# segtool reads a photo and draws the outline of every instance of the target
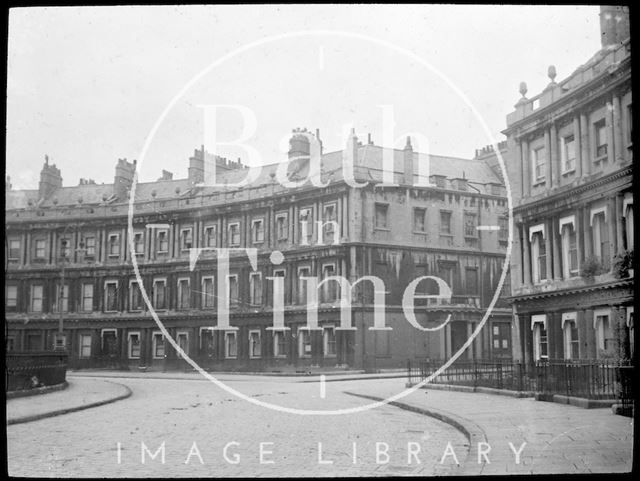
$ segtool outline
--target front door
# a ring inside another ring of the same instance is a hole
[[[503,323],[492,323],[492,355],[494,359],[512,359],[511,338],[511,324],[507,322]]]

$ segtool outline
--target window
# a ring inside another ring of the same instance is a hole
[[[182,229],[180,232],[180,247],[182,251],[188,250],[191,249],[193,243],[192,234],[192,229],[190,228],[185,228],[187,229]]]
[[[67,260],[70,256],[71,250],[71,243],[70,239],[66,238],[61,238],[60,241],[60,257],[63,258],[67,258]]]
[[[120,249],[119,234],[110,234],[108,237],[108,254],[110,257],[114,257],[119,256],[120,252]]]
[[[534,333],[534,360],[548,359],[548,341],[546,325],[546,315],[534,315],[532,318],[532,326]]]
[[[536,184],[544,180],[546,175],[546,152],[544,147],[540,147],[532,150],[532,155],[533,177],[533,183]]]
[[[499,228],[498,233],[498,240],[501,241],[508,241],[509,224],[509,220],[508,217],[498,217],[498,224]]]
[[[153,283],[153,304],[156,309],[167,309],[166,281],[165,279],[156,279]]]
[[[301,243],[305,243],[309,241],[313,235],[313,216],[311,208],[301,208],[299,214],[300,229],[299,240]],[[304,237],[306,232],[306,240]]]
[[[237,358],[237,337],[236,332],[225,332],[225,358]]]
[[[93,311],[93,297],[94,285],[92,284],[86,283],[82,285],[82,310],[85,312],[89,312]]]
[[[230,304],[231,305],[237,305],[239,302],[238,275],[228,275],[227,278],[228,284],[227,288],[228,290],[227,292]]]
[[[298,340],[299,357],[309,357],[311,354],[311,340],[310,331],[302,328],[298,328]]]
[[[335,330],[334,326],[324,326],[323,329],[323,350],[324,356],[330,357],[336,355],[336,341]]]
[[[285,213],[280,213],[276,214],[276,234],[277,240],[286,240],[288,237],[288,215],[285,211]]]
[[[44,259],[45,257],[46,245],[46,241],[43,239],[38,239],[36,240],[35,241],[35,258],[40,259]]]
[[[154,332],[152,338],[153,359],[163,359],[165,356],[165,342],[163,334],[159,332]]]
[[[573,223],[569,223],[562,226],[561,234],[562,256],[563,277],[567,278],[578,275],[577,238]]]
[[[261,344],[260,331],[249,331],[249,352],[250,358],[257,358],[261,357]]]
[[[632,108],[632,104],[627,105],[627,141],[630,146],[632,143],[633,138],[632,133],[633,121]]]
[[[249,278],[250,290],[250,298],[249,303],[252,305],[262,305],[262,282],[261,273],[251,273]]]
[[[561,167],[563,173],[567,173],[575,170],[575,161],[576,157],[575,152],[575,140],[574,135],[570,135],[561,138]]]
[[[252,221],[252,243],[260,243],[264,242],[264,223],[263,219],[257,219]]]
[[[228,242],[229,246],[240,246],[240,228],[239,223],[231,223],[228,227]]]
[[[300,267],[298,270],[298,303],[303,305],[307,303],[307,283],[304,278],[310,276],[310,267]]]
[[[128,335],[128,359],[139,359],[141,353],[140,332],[130,332]]]
[[[190,300],[190,279],[186,278],[182,279],[178,279],[178,309],[185,309],[189,308],[191,303]]]
[[[117,329],[101,329],[101,350],[103,354],[118,355],[119,348],[117,342]]]
[[[422,208],[414,208],[413,230],[416,232],[426,232],[426,209]]]
[[[143,300],[141,291],[139,285],[137,281],[130,281],[129,288],[129,311],[143,311]]]
[[[440,211],[440,233],[443,234],[447,235],[451,235],[451,212],[447,211]]]
[[[477,237],[477,224],[476,220],[477,218],[476,214],[472,213],[464,212],[464,237]]]
[[[213,277],[202,277],[202,308],[209,309],[214,308],[215,304],[214,279]]]
[[[68,312],[69,289],[69,285],[64,285],[62,286],[58,284],[56,287],[56,301],[54,307],[55,312],[60,312],[60,306],[62,301],[62,312]]]
[[[330,204],[325,204],[323,207],[323,221],[324,235],[327,237],[333,235],[335,231],[337,226],[336,206],[335,202]]]
[[[20,240],[16,239],[10,239],[9,242],[9,259],[12,260],[18,260],[20,257],[21,245]]]
[[[623,217],[624,221],[623,223],[624,231],[625,235],[623,240],[626,242],[625,248],[628,250],[634,250],[634,222],[633,201],[633,197],[631,193],[626,193],[623,202]]]
[[[376,203],[375,206],[375,227],[381,229],[388,229],[388,204],[384,204]]]
[[[142,232],[136,232],[138,233],[134,233],[133,244],[134,242],[134,251],[136,256],[140,256],[144,254],[144,237]]]
[[[80,334],[79,338],[79,345],[80,343],[79,352],[79,358],[91,358],[92,336],[88,334]]]
[[[609,309],[599,310],[594,311],[594,326],[596,330],[596,342],[598,349],[597,357],[599,358],[604,352],[611,353],[615,352],[618,346],[613,334]]]
[[[608,151],[607,141],[606,124],[605,119],[602,119],[594,124],[595,142],[596,161],[603,157],[607,155]]]
[[[176,340],[178,345],[186,355],[189,355],[189,337],[188,332],[177,332]],[[177,354],[180,359],[182,356],[179,351]]]
[[[465,275],[466,293],[469,295],[474,295],[474,296],[479,294],[478,289],[478,270],[475,268],[465,268]]]
[[[215,348],[214,327],[201,327],[199,333],[200,331],[200,353],[209,357],[213,357],[216,349]]]
[[[42,312],[43,308],[43,285],[33,285],[31,288],[31,312]]]
[[[607,269],[609,265],[609,259],[610,255],[609,248],[609,232],[606,220],[606,211],[602,211],[595,213],[592,210],[592,227],[593,249],[594,256],[596,256],[600,261],[603,268]]]
[[[105,284],[105,311],[113,312],[118,310],[117,297],[117,281],[106,281]]]
[[[211,225],[204,228],[204,247],[217,247],[217,225]]]
[[[565,348],[564,352],[566,360],[579,359],[579,337],[576,319],[576,312],[571,313],[564,313],[563,315]]]
[[[336,300],[336,295],[337,283],[334,281],[329,281],[324,283],[322,287],[323,302],[332,302]],[[322,266],[322,281],[330,277],[335,276],[335,264],[327,264]]]
[[[533,282],[537,283],[547,279],[546,260],[546,245],[543,231],[537,231],[532,233],[531,241],[532,251],[532,268]]]
[[[17,305],[17,286],[13,285],[9,285],[7,286],[6,287],[6,299],[5,303],[6,307],[16,307]]]
[[[167,230],[160,230],[158,231],[157,232],[157,238],[156,236],[157,244],[157,252],[160,253],[164,253],[168,252],[168,234]]]
[[[274,357],[286,357],[286,336],[284,331],[273,331],[274,341],[273,350],[274,348]]]
[[[84,240],[86,249],[85,254],[86,257],[94,257],[95,255],[95,249],[96,245],[95,238],[94,236],[87,236]]]

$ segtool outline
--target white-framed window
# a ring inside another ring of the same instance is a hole
[[[633,193],[626,193],[623,200],[623,210],[624,224],[626,247],[627,250],[634,250],[634,223],[633,200]]]
[[[440,213],[440,234],[451,235],[451,215],[452,215],[451,211],[447,211],[441,210]]]
[[[305,328],[301,328],[299,327],[297,331],[298,337],[298,353],[300,358],[306,357],[310,357],[312,353],[311,338],[311,331]]]
[[[507,217],[501,216],[499,217],[498,218],[498,224],[499,228],[498,233],[498,240],[501,241],[508,241],[509,223],[509,218]]]
[[[214,355],[216,349],[215,342],[214,331],[215,333],[214,327],[201,327],[199,330],[199,346],[201,353],[211,357]]]
[[[545,147],[539,147],[531,150],[532,179],[534,185],[541,182],[545,180],[546,174],[546,151]]]
[[[337,206],[336,202],[332,202],[323,205],[323,233],[325,237],[333,236],[338,229],[337,220]]]
[[[561,138],[561,167],[562,173],[568,173],[574,171],[575,169],[576,152],[575,151],[575,138],[573,134],[571,134]]]
[[[91,358],[92,338],[91,334],[79,334],[79,358]]]
[[[606,156],[608,152],[608,146],[606,128],[606,122],[604,118],[594,123],[595,154],[596,160],[598,160]]]
[[[191,307],[191,299],[190,278],[180,278],[177,280],[178,294],[178,309],[187,309]]]
[[[298,284],[297,288],[298,298],[298,304],[303,305],[307,303],[307,283],[304,277],[310,277],[310,267],[306,266],[298,267]]]
[[[335,326],[323,326],[323,353],[325,357],[332,357],[336,356],[337,352],[336,347],[336,341]]]
[[[163,334],[160,332],[153,332],[152,337],[152,351],[154,359],[163,359],[165,356],[165,340]]]
[[[105,281],[105,301],[104,308],[105,312],[116,312],[118,309],[118,281]]]
[[[567,312],[562,314],[562,325],[564,341],[564,359],[571,360],[579,359],[579,346],[580,342],[579,338],[579,334],[577,326],[577,312]]]
[[[144,233],[139,231],[134,233],[133,241],[134,247],[134,251],[136,256],[142,256],[144,253]]]
[[[545,313],[540,315],[533,315],[531,318],[531,327],[533,331],[534,343],[534,360],[548,359],[548,345],[547,322]]]
[[[18,260],[20,259],[21,247],[21,243],[19,239],[10,239],[8,243],[8,256],[10,260]]]
[[[249,280],[249,293],[250,297],[249,302],[252,305],[262,305],[262,277],[260,272],[250,273]]]
[[[204,236],[203,243],[204,247],[211,247],[209,248],[217,247],[217,225],[213,224],[214,225],[209,225],[204,227]]]
[[[610,309],[598,309],[594,311],[594,328],[596,332],[596,344],[598,349],[597,356],[599,358],[603,352],[615,352],[617,345],[612,326]]]
[[[5,305],[8,307],[17,307],[17,292],[18,290],[16,285],[8,285],[6,286],[6,290]]]
[[[166,229],[156,230],[156,253],[167,253],[169,249],[168,231]]]
[[[70,258],[71,250],[71,242],[70,238],[69,238],[64,237],[60,238],[60,257],[62,258],[66,258],[66,259]]]
[[[86,251],[85,252],[85,256],[88,257],[95,257],[96,241],[95,236],[86,236],[84,239],[85,247]]]
[[[224,340],[225,338],[225,358],[230,359],[237,358],[237,333],[234,331],[225,331]]]
[[[120,254],[120,235],[117,233],[110,233],[108,236],[108,242],[107,251],[109,257],[118,257]]]
[[[560,219],[561,247],[562,249],[562,263],[563,277],[566,279],[578,275],[579,271],[577,245],[577,235],[575,229],[575,216],[572,215],[567,217]]]
[[[31,312],[43,312],[43,285],[31,285]]]
[[[531,265],[533,282],[538,283],[547,279],[546,258],[547,253],[546,252],[545,234],[544,225],[538,225],[540,226],[531,227],[529,231],[531,247]]]
[[[313,234],[313,211],[311,207],[300,208],[299,215],[299,223],[300,227],[299,234],[299,239],[300,243],[308,241],[312,238]],[[304,237],[306,232],[306,240]]]
[[[274,357],[282,358],[286,357],[286,335],[285,331],[273,331],[273,347]]]
[[[322,287],[322,296],[324,302],[331,302],[335,301],[337,297],[336,293],[338,284],[334,281],[329,281],[324,283]],[[336,275],[336,265],[332,263],[333,264],[324,264],[322,267],[322,281],[328,278]]]
[[[187,251],[192,248],[193,244],[193,237],[192,232],[193,232],[192,228],[183,228],[180,232],[180,247],[181,251]]]
[[[189,355],[189,331],[178,331],[176,334],[176,341],[178,345],[186,355]],[[181,352],[177,352],[178,358],[182,358]]]
[[[607,213],[605,208],[591,210],[591,222],[593,245],[593,253],[600,261],[604,267],[608,267],[608,265],[610,254],[609,231],[607,223]]]
[[[228,246],[240,246],[240,224],[236,222],[228,224]]]
[[[288,212],[280,212],[275,215],[276,229],[276,237],[278,241],[282,241],[288,239],[288,231],[289,227],[288,222]]]
[[[83,312],[89,312],[93,311],[93,307],[94,285],[91,283],[83,283],[81,291],[82,298],[82,302],[81,307]]]
[[[55,303],[53,307],[55,312],[60,312],[60,306],[62,301],[62,312],[68,312],[69,290],[69,285],[67,284],[63,285],[57,284],[56,289]]]
[[[163,310],[168,308],[166,286],[166,277],[161,279],[153,279],[153,305],[155,309]]]
[[[250,330],[248,334],[249,334],[249,358],[261,358],[261,334],[259,330]]]
[[[474,238],[478,236],[477,227],[477,215],[474,213],[464,212],[464,236],[467,237]]]
[[[140,359],[141,351],[141,337],[140,332],[129,332],[127,337],[127,341],[128,359]]]
[[[137,280],[129,280],[129,311],[136,312],[142,311],[144,307],[142,293],[139,284]]]
[[[413,209],[413,231],[422,233],[426,232],[426,208],[419,208],[417,207]]]
[[[35,242],[35,258],[38,259],[44,259],[46,254],[46,240],[42,239],[36,239]]]
[[[216,296],[215,293],[214,276],[207,276],[202,278],[202,300],[201,304],[203,309],[211,309],[215,307],[215,300]]]
[[[260,243],[264,242],[264,237],[265,233],[264,226],[264,218],[258,219],[252,219],[252,243]]]
[[[239,296],[238,275],[236,274],[232,274],[227,276],[227,293],[230,305],[237,305],[239,302]]]
[[[389,205],[382,203],[375,203],[375,213],[374,211],[375,217],[375,228],[380,229],[389,229],[388,216]]]

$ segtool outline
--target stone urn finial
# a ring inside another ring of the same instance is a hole
[[[519,91],[519,92],[522,96],[522,98],[526,98],[526,95],[527,91],[528,91],[526,82],[522,81],[524,82],[520,82]]]
[[[556,68],[554,65],[550,65],[548,68],[548,76],[551,80],[552,83],[555,83],[555,78],[557,74],[556,69]]]

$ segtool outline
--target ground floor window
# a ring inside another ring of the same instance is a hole
[[[154,333],[152,338],[153,356],[154,359],[163,359],[165,356],[165,342],[164,337],[162,333]]]
[[[599,358],[614,353],[617,347],[617,343],[612,328],[610,316],[610,312],[607,308],[606,310],[598,310],[594,311],[594,328],[596,332],[596,344],[598,349],[597,356]]]
[[[176,336],[177,343],[181,350],[187,355],[189,355],[189,337],[188,332],[178,332]],[[178,357],[182,357],[182,356],[179,351],[178,353]]]
[[[212,357],[215,352],[215,346],[214,331],[212,327],[201,327],[200,330],[200,353],[205,356]]]
[[[92,336],[89,334],[80,334],[79,339],[79,346],[80,344],[79,353],[79,358],[91,358]]]
[[[576,317],[577,313],[574,312],[570,313],[564,313],[562,316],[564,339],[564,356],[566,360],[579,359],[579,336]]]
[[[112,355],[117,354],[117,331],[114,329],[103,329],[101,332],[101,349],[103,354],[108,354]]]
[[[28,333],[26,336],[26,350],[32,351],[41,350],[43,349],[43,342],[41,333]]]
[[[274,355],[276,357],[286,357],[286,333],[283,331],[274,331],[273,333],[274,345],[273,343]]]
[[[235,331],[225,332],[225,358],[237,358],[237,335]]]
[[[335,330],[334,326],[324,326],[323,329],[323,350],[324,356],[336,356],[336,339]]]
[[[260,331],[249,331],[249,353],[251,358],[257,358],[261,357],[261,344]]]
[[[141,351],[140,332],[132,332],[128,334],[128,359],[139,359]]]
[[[310,331],[306,329],[298,328],[298,349],[300,357],[307,357],[311,356],[311,340]]]
[[[534,345],[534,361],[548,359],[548,341],[547,332],[546,315],[542,314],[543,315],[536,315],[532,316],[532,325]]]

